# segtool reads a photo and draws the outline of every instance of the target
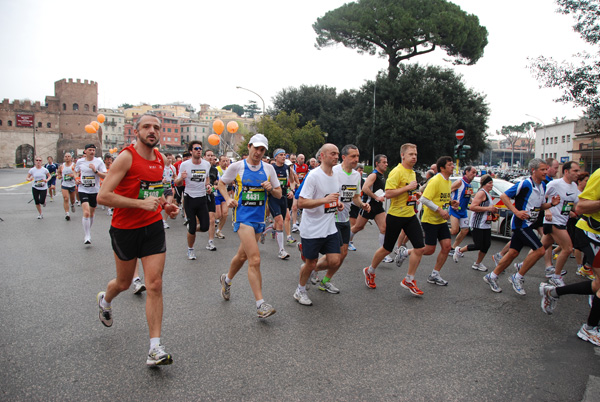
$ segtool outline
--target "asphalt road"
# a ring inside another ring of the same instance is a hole
[[[504,275],[499,279],[504,291],[495,295],[482,280],[483,274],[471,269],[474,253],[456,264],[449,259],[441,273],[450,285],[442,287],[425,283],[436,256],[424,257],[416,278],[425,295],[417,299],[399,286],[407,268],[383,263],[377,271],[377,290],[367,289],[361,269],[368,265],[378,242],[377,229],[370,225],[354,239],[359,251],[351,253],[333,281],[342,291],[336,296],[311,288],[313,307],[300,306],[292,297],[298,280],[300,258],[296,248],[287,247],[293,257],[288,261],[278,261],[276,242],[269,238],[261,248],[264,298],[278,310],[274,316],[262,321],[257,318],[245,268],[233,282],[231,302],[221,300],[219,280],[238,246],[237,237],[226,224],[224,240],[216,240],[217,252],[205,250],[207,234],[198,234],[197,261],[186,260],[185,229],[180,218],[170,223],[164,285],[165,306],[162,341],[174,358],[174,365],[151,370],[144,365],[149,342],[145,314],[145,297],[126,292],[113,301],[114,326],[106,329],[99,321],[95,296],[116,273],[108,232],[110,218],[99,208],[92,229],[92,246],[84,246],[80,208],[69,223],[63,219],[62,200],[49,201],[42,220],[37,220],[29,185],[3,188],[25,180],[26,169],[0,170],[0,240],[2,255],[0,290],[0,352],[3,362],[0,378],[0,401],[197,400],[380,400],[577,401],[598,399],[599,349],[575,336],[588,314],[587,297],[574,295],[561,298],[554,316],[542,314],[537,287],[543,279],[543,263],[538,263],[525,278],[526,297],[515,294]],[[568,260],[566,283],[583,280],[575,274],[575,260]],[[489,255],[503,247],[503,241],[494,240]],[[484,263],[493,265],[490,257]]]

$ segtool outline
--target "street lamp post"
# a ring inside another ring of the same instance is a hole
[[[544,122],[539,118],[535,116],[528,114],[524,114],[527,116],[534,118],[538,120],[542,123],[543,127],[543,148],[542,159],[544,159],[545,152],[546,138],[546,126]]]
[[[265,114],[265,103],[263,98],[257,93],[249,89],[241,87],[242,86],[236,86],[236,89],[242,89],[250,92],[256,95],[261,99],[263,106],[263,117]]]

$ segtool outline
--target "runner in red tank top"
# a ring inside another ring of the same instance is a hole
[[[113,326],[111,302],[120,293],[130,287],[138,258],[141,259],[147,285],[146,312],[150,336],[150,349],[146,363],[150,366],[172,364],[172,357],[164,349],[160,342],[163,307],[162,286],[162,275],[165,263],[166,247],[165,235],[160,212],[163,208],[172,218],[178,214],[177,206],[167,203],[163,195],[162,178],[165,156],[153,148],[160,142],[161,122],[157,116],[150,114],[143,114],[133,126],[138,141],[124,149],[111,167],[98,196],[98,201],[105,205],[115,208],[110,233],[116,264],[116,278],[110,281],[105,291],[99,292],[97,296],[100,320],[107,327]]]
[[[298,178],[298,187],[301,185],[309,170],[309,166],[305,162],[305,156],[302,154],[297,154],[297,163],[294,165],[294,169]],[[298,199],[294,196],[292,207],[291,219],[292,227],[292,232],[299,232],[299,227],[297,222],[298,208]]]

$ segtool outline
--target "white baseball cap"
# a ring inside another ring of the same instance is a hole
[[[258,133],[251,137],[249,144],[255,146],[253,147],[258,147],[262,146],[266,148],[268,151],[268,141],[266,137],[262,134]]]

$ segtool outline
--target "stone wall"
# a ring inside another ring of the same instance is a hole
[[[33,147],[33,131],[32,128],[30,134],[26,135],[21,131],[0,131],[0,168],[14,168],[23,161],[16,161],[16,153],[20,146],[28,146]],[[52,156],[56,162],[62,162],[63,156],[57,156],[57,145],[60,134],[56,133],[36,133],[36,148],[38,155],[42,156],[45,164],[47,156]],[[29,160],[27,164],[32,165],[33,160]]]

